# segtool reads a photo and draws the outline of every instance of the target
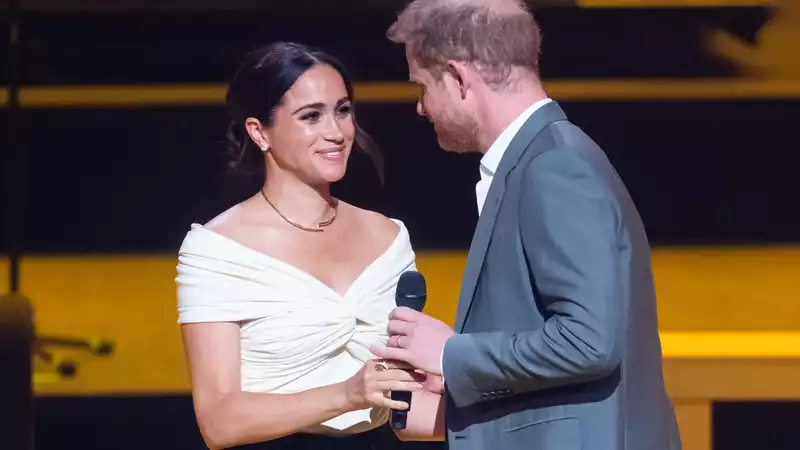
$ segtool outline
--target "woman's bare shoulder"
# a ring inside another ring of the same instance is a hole
[[[252,199],[247,199],[235,205],[224,211],[204,224],[203,227],[208,230],[226,237],[238,240],[245,235],[247,231],[255,221],[254,214],[250,205]]]
[[[400,227],[397,222],[378,212],[371,210],[361,208],[351,205],[346,206],[353,209],[359,223],[359,229],[368,230],[369,234],[374,238],[383,241],[391,241],[397,236],[400,231]]]

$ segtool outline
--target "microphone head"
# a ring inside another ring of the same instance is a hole
[[[408,271],[401,274],[397,285],[396,294],[396,300],[397,306],[404,306],[414,309],[418,311],[422,311],[425,305],[426,299],[426,282],[424,276],[420,273],[416,271]]]

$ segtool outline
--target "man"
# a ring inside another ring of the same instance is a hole
[[[623,450],[675,450],[681,447],[675,416],[664,386],[655,297],[647,237],[634,203],[601,149],[580,129],[569,122],[559,105],[547,98],[538,77],[539,29],[531,13],[515,0],[415,0],[399,16],[388,32],[391,41],[405,44],[411,80],[422,88],[416,110],[433,122],[441,148],[456,152],[481,151],[480,180],[476,187],[479,219],[468,257],[458,307],[454,332],[444,323],[404,307],[391,313],[389,347],[373,350],[381,358],[404,361],[433,375],[442,375],[446,436],[450,449]],[[413,434],[419,434],[419,420],[443,424],[435,406],[416,397],[412,400]],[[426,433],[435,434],[437,429],[429,424]]]

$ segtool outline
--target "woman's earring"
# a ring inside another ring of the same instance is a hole
[[[265,144],[264,143],[261,147],[262,152],[267,152],[269,150],[269,146]]]

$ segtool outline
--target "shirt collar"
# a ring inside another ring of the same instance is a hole
[[[504,153],[517,133],[531,115],[541,107],[552,100],[546,97],[545,99],[538,101],[530,106],[525,110],[513,121],[504,130],[496,139],[481,159],[480,164],[480,174],[482,179],[493,176],[497,169]]]

